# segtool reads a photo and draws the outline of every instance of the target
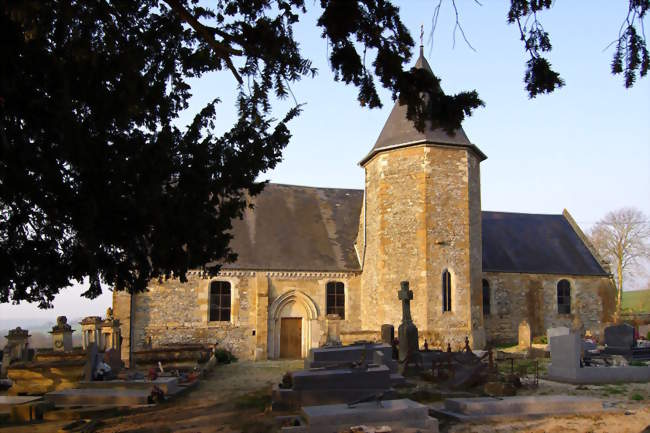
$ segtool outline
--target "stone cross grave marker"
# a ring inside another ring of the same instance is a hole
[[[398,292],[398,297],[402,302],[402,306],[403,314],[402,323],[412,323],[410,308],[410,302],[413,298],[413,294],[412,290],[409,290],[409,285],[408,281],[402,281],[401,284],[401,288]]]
[[[403,313],[402,322],[398,329],[399,347],[399,360],[403,363],[402,368],[406,368],[408,364],[418,362],[419,351],[418,334],[417,328],[413,322],[411,317],[410,306],[410,302],[413,298],[413,293],[409,288],[409,282],[404,280],[401,284],[401,288],[398,292],[398,299],[402,301],[402,305]]]

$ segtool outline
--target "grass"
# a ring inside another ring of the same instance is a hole
[[[494,349],[496,349],[500,350],[512,348],[517,346],[519,344],[516,342],[514,343],[504,343],[496,344],[494,347]]]
[[[612,385],[608,385],[604,387],[603,386],[602,392],[608,395],[618,395],[623,394],[627,391],[626,390],[623,386]]]
[[[251,409],[255,410],[259,412],[264,412],[267,406],[271,404],[271,396],[267,390],[259,390],[261,391],[252,392],[239,397],[234,400],[234,404],[236,409],[240,410],[245,409]]]
[[[514,359],[514,373],[523,373],[524,371],[529,375],[535,375],[535,361],[539,362],[538,363],[539,375],[541,376],[545,374],[550,360],[545,358],[541,358],[536,360],[526,359]],[[497,362],[498,369],[501,374],[510,374],[511,368],[510,361],[506,360]]]
[[[631,291],[624,291],[622,297],[622,309],[632,312],[650,312],[650,289],[645,290]]]
[[[645,361],[633,360],[628,363],[629,367],[630,366],[644,367],[648,365],[647,364]]]

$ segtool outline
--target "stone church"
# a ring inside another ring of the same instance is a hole
[[[324,344],[329,327],[337,326],[342,343],[379,339],[381,324],[400,325],[401,307],[397,293],[400,282],[407,279],[413,292],[412,313],[422,343],[426,337],[430,347],[459,347],[466,335],[475,349],[489,342],[516,341],[519,323],[528,321],[533,335],[543,335],[550,326],[580,326],[597,334],[613,313],[615,289],[610,274],[570,214],[547,215],[481,211],[480,164],[487,157],[460,129],[452,135],[430,127],[420,133],[406,117],[406,108],[396,103],[371,151],[359,161],[365,172],[365,190],[325,188],[270,184],[253,200],[254,210],[247,210],[242,220],[234,221],[232,246],[239,259],[223,266],[218,276],[205,279],[200,271],[190,272],[187,283],[152,281],[148,291],[133,296],[115,291],[113,301],[114,315],[120,320],[124,360],[130,350],[176,343],[218,343],[241,359],[290,358],[305,357],[310,349]],[[421,49],[416,67],[431,71]]]

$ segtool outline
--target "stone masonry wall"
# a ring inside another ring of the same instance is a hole
[[[484,316],[488,342],[517,342],[518,324],[525,319],[530,324],[532,337],[545,335],[548,328],[560,326],[573,327],[577,326],[598,335],[602,324],[611,321],[614,310],[615,289],[609,277],[535,274],[505,273],[487,272],[482,275],[489,282],[490,293],[491,314]],[[571,314],[559,314],[557,308],[557,283],[563,278],[571,283]]]
[[[292,317],[298,312],[307,314],[304,309],[294,308],[293,304],[299,304],[301,299],[309,299],[317,313],[314,320],[309,320],[310,338],[307,349],[323,344],[327,336],[326,305],[326,284],[330,281],[343,281],[345,286],[346,318],[338,322],[343,339],[360,329],[359,307],[360,303],[359,279],[357,273],[314,273],[280,272],[226,271],[222,275],[212,278],[201,278],[198,272],[189,272],[187,283],[180,283],[176,278],[162,282],[152,281],[147,292],[137,294],[134,298],[133,344],[136,351],[147,346],[157,347],[162,345],[190,343],[212,344],[218,343],[220,347],[230,350],[240,359],[265,359],[273,348],[273,339],[279,336],[279,327],[274,335],[273,326],[277,317],[269,317],[269,311],[276,300],[285,294],[298,292],[301,297],[289,299],[277,313],[283,315],[283,308],[288,308]],[[208,321],[209,283],[214,280],[222,280],[231,282],[231,322],[212,322]],[[128,358],[129,336],[129,295],[125,293],[116,293],[113,298],[114,314],[121,322],[123,341],[123,360]]]
[[[427,338],[431,344],[441,346],[447,342],[460,343],[467,336],[472,337],[472,286],[480,283],[480,183],[477,158],[466,149],[450,147],[423,145],[397,149],[380,153],[366,163],[366,247],[361,280],[362,298],[361,310],[363,330],[369,332],[378,330],[382,323],[391,323],[397,327],[401,320],[401,305],[396,296],[400,281],[408,280],[414,293],[412,316],[420,331],[420,340]],[[452,312],[442,312],[442,272],[447,268],[452,275]],[[475,329],[480,329],[480,314]]]
[[[138,294],[134,298],[135,319],[133,324],[134,328],[134,349],[143,348],[149,344],[153,347],[164,345],[185,343],[218,344],[220,348],[228,349],[241,359],[249,359],[254,358],[255,338],[252,334],[251,316],[255,317],[256,310],[251,309],[251,302],[254,298],[253,274],[212,278],[202,278],[198,272],[191,272],[188,276],[188,282],[182,284],[177,278],[162,282],[152,281],[147,292]],[[209,321],[208,312],[209,283],[213,280],[222,280],[231,282],[231,318],[229,322]]]

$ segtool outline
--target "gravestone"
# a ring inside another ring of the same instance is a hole
[[[340,346],[341,342],[339,332],[339,324],[341,319],[338,314],[327,314],[326,317],[327,335],[326,339],[325,346]]]
[[[119,373],[122,368],[123,364],[121,358],[120,352],[114,349],[109,349],[104,352],[103,357],[103,361],[110,366],[112,373],[116,375]]]
[[[381,327],[381,339],[382,343],[390,345],[392,345],[394,340],[394,326],[390,324],[383,324]]]
[[[518,331],[518,345],[520,348],[529,349],[532,343],[531,331],[529,323],[525,319],[519,324]]]
[[[419,352],[418,330],[411,318],[410,306],[410,302],[413,298],[413,293],[409,288],[409,282],[404,280],[401,284],[401,288],[398,292],[398,299],[402,301],[402,310],[403,314],[402,321],[398,329],[399,349],[399,354],[400,368],[403,375],[414,367],[418,367],[421,363]]]
[[[7,373],[11,359],[11,351],[12,347],[7,346],[6,345],[3,351],[2,362],[2,364],[0,370],[0,379],[6,379],[7,377]]]
[[[73,349],[72,340],[72,330],[71,326],[67,324],[67,316],[57,316],[57,323],[50,332],[52,336],[53,350],[56,351],[69,351]]]
[[[9,352],[10,361],[28,361],[28,340],[30,336],[27,330],[18,327],[8,331],[8,335],[4,337],[8,340],[4,350]]]
[[[634,328],[627,324],[621,324],[619,325],[614,325],[606,328],[604,332],[605,344],[607,348],[630,349],[635,346],[634,332]]]
[[[551,357],[552,355],[552,348],[550,343],[552,338],[556,336],[569,335],[571,330],[567,327],[554,327],[552,328],[548,328],[547,331],[547,341],[549,350],[551,353]]]
[[[90,381],[94,380],[95,372],[98,364],[101,359],[98,352],[97,344],[92,342],[87,345],[86,351],[86,361],[84,367],[84,381]]]
[[[548,369],[549,376],[564,377],[576,376],[576,372],[580,367],[580,361],[582,349],[582,343],[579,335],[575,333],[551,337],[550,341],[551,351],[551,363]]]
[[[647,339],[649,334],[650,334],[650,324],[646,324],[644,325],[640,325],[638,329],[639,329],[639,336],[643,337]]]

